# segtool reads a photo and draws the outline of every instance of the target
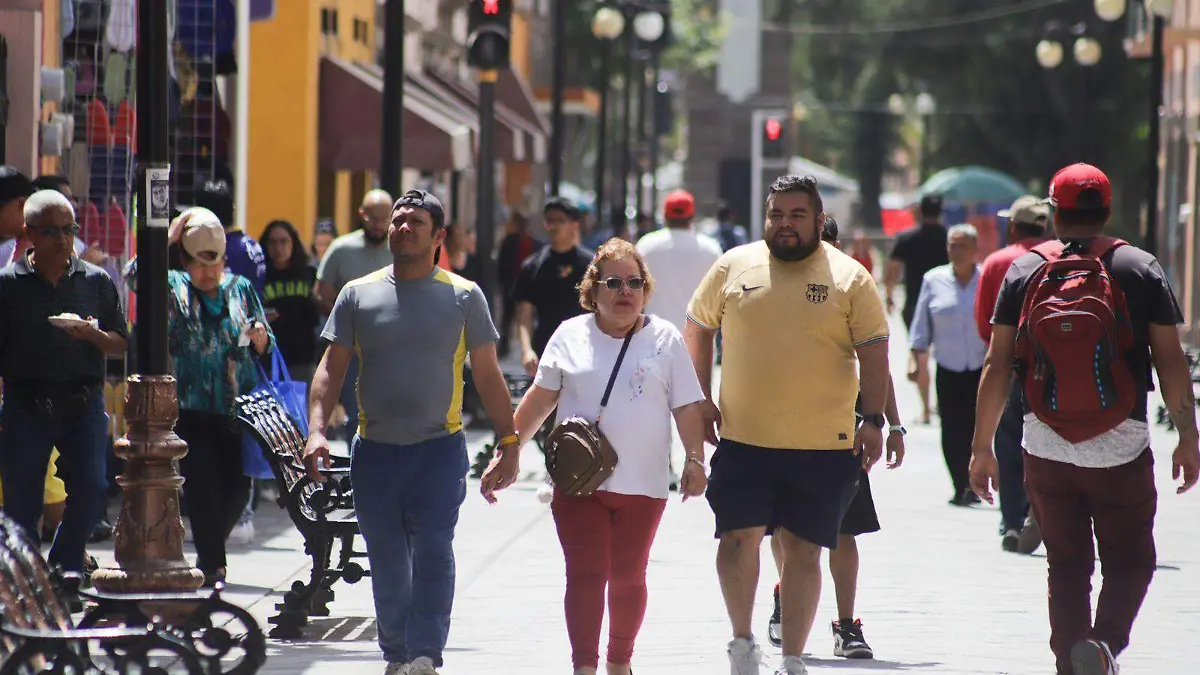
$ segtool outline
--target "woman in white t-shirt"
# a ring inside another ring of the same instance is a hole
[[[551,504],[566,562],[566,618],[576,675],[594,675],[599,664],[598,650],[607,584],[610,633],[607,654],[608,675],[629,675],[634,642],[646,610],[646,570],[649,552],[669,495],[669,457],[671,446],[671,417],[675,418],[687,457],[679,489],[685,498],[703,495],[706,485],[703,421],[699,404],[705,399],[679,329],[668,321],[641,313],[654,285],[646,266],[632,244],[614,237],[599,248],[580,285],[580,303],[589,313],[562,322],[542,354],[534,381],[515,413],[515,422],[522,441],[528,441],[557,405],[559,421],[576,415],[595,421],[606,386],[626,335],[634,331],[599,426],[620,458],[611,477],[590,497],[570,497],[556,491]]]

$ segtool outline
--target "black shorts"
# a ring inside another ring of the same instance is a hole
[[[873,499],[869,480],[868,473],[860,468],[858,488],[843,518],[839,532],[843,535],[855,536],[879,531],[881,529]]]
[[[716,520],[716,535],[735,530],[765,526],[769,533],[781,526],[796,536],[826,548],[835,549],[844,516],[857,491],[862,461],[849,450],[799,450],[762,448],[722,438],[713,456],[707,496]]]

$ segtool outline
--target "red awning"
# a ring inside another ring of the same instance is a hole
[[[504,100],[520,99],[523,95],[515,78],[510,73],[508,79],[502,74],[510,72],[504,69],[496,87],[495,120],[513,131],[514,142],[519,143],[520,150],[509,157],[499,157],[503,160],[542,163],[546,162],[546,133],[530,102],[527,103],[537,122],[532,122],[506,104]],[[426,75],[440,85],[453,92],[458,100],[477,110],[479,93],[477,83],[463,81],[457,77],[430,70]]]
[[[319,122],[319,148],[321,165],[337,170],[378,170],[381,163],[382,95],[383,85],[381,74],[373,67],[347,61],[331,56],[324,56],[320,65]],[[477,127],[458,110],[450,107],[411,81],[406,81],[404,101],[403,136],[404,167],[431,171],[461,170],[471,166],[473,153],[472,133]]]

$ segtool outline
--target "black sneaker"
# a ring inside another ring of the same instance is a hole
[[[774,601],[774,608],[768,624],[768,639],[771,645],[777,648],[782,647],[782,630],[781,615],[780,586],[776,584],[773,591]]]
[[[850,659],[874,659],[873,651],[867,643],[863,635],[861,620],[855,620],[851,623],[840,621],[832,622],[832,630],[834,637],[834,655]]]

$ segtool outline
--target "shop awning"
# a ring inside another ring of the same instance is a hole
[[[540,163],[546,162],[546,131],[543,123],[533,108],[532,100],[527,98],[527,88],[522,88],[514,75],[506,69],[502,71],[496,86],[495,120],[500,124],[519,133],[521,145],[520,152],[516,152],[507,160]],[[464,81],[456,77],[431,70],[427,76],[455,94],[457,99],[477,110],[479,93],[477,83]],[[523,100],[528,108],[529,117],[510,107],[509,102],[516,102],[519,106]]]
[[[437,77],[430,73],[414,73],[409,74],[408,81],[438,100],[444,105],[462,110],[472,119],[473,128],[478,131],[478,113],[476,100],[462,94],[458,85],[465,87],[469,85],[458,80],[450,80]],[[495,118],[496,124],[493,131],[495,142],[495,156],[497,160],[504,162],[520,161],[528,159],[528,148],[527,131],[518,118],[512,115],[503,113],[498,107]]]
[[[321,165],[338,170],[378,170],[381,164],[382,95],[383,85],[382,75],[377,68],[344,60],[333,56],[324,56],[320,64],[319,122],[319,150]],[[404,102],[403,139],[404,166],[427,171],[462,170],[472,165],[474,120],[460,109],[450,106],[406,78]]]

